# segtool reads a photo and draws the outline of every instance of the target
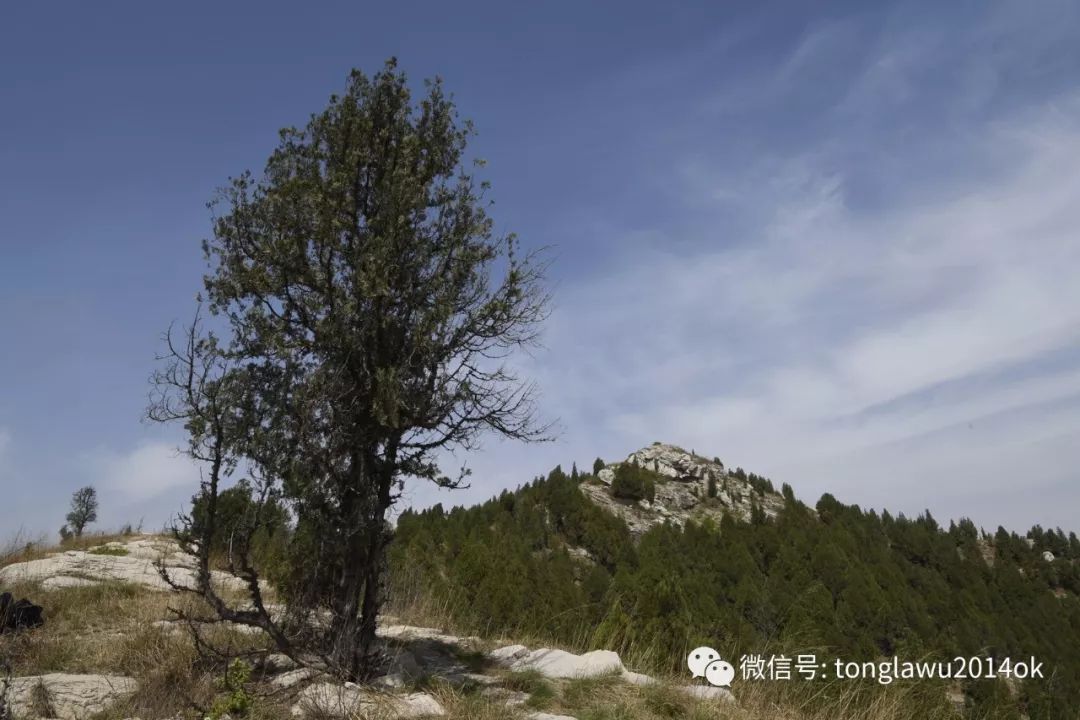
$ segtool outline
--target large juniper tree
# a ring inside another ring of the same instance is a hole
[[[472,126],[460,121],[439,80],[426,82],[423,99],[414,104],[404,75],[392,60],[373,78],[354,70],[345,90],[301,129],[286,128],[260,179],[245,172],[219,193],[213,237],[203,244],[210,269],[205,278],[205,302],[220,322],[219,337],[200,337],[197,325],[183,343],[170,344],[170,363],[156,377],[161,394],[150,407],[153,418],[184,420],[192,435],[191,453],[210,464],[203,487],[205,514],[193,546],[205,552],[214,529],[214,499],[222,476],[239,465],[249,468],[265,496],[280,495],[296,517],[290,568],[282,588],[293,616],[329,610],[331,626],[314,641],[321,655],[348,677],[363,677],[371,668],[388,529],[387,515],[407,478],[426,480],[445,487],[460,487],[468,472],[444,473],[439,464],[455,449],[471,449],[485,431],[520,440],[544,439],[547,430],[535,418],[534,387],[506,365],[512,352],[533,342],[547,310],[541,267],[533,254],[520,255],[514,236],[497,235],[486,211],[485,184],[475,180],[464,155]],[[221,615],[265,628],[282,645],[295,644],[298,633],[284,633],[262,608],[255,569],[243,562],[239,573],[250,580],[255,610],[232,610],[215,601]],[[212,594],[205,558],[200,573],[200,590]]]

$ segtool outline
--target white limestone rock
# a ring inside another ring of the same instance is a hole
[[[261,635],[264,631],[260,627],[223,621],[216,621],[205,623],[195,623],[200,628],[220,627],[227,628],[242,635]],[[152,626],[158,628],[163,632],[170,635],[176,635],[188,632],[188,626],[185,621],[171,620],[161,620],[152,622]]]
[[[57,590],[75,587],[86,587],[100,585],[100,581],[95,580],[88,578],[64,575],[46,578],[41,584],[42,590]]]
[[[502,647],[492,651],[488,655],[489,658],[498,664],[508,666],[512,665],[518,659],[528,654],[528,647],[519,644]]]
[[[128,553],[123,555],[100,554],[89,551],[70,550],[40,559],[12,564],[0,569],[0,584],[13,584],[21,582],[40,582],[52,590],[103,582],[125,582],[156,590],[166,591],[171,589],[159,574],[156,564],[161,561],[167,569],[171,579],[179,585],[193,587],[195,583],[195,561],[192,556],[181,552],[175,542],[158,538],[138,538],[125,542],[116,541],[100,547],[112,550],[121,549]],[[244,591],[246,585],[241,579],[221,571],[212,571],[213,582],[219,588]]]
[[[299,668],[287,671],[272,678],[271,684],[278,689],[287,689],[312,679],[320,675],[319,671],[313,668]]]
[[[379,627],[376,632],[377,636],[384,638],[407,641],[416,640],[431,640],[449,645],[462,646],[479,643],[481,639],[475,636],[461,637],[445,633],[440,629],[402,625],[391,625],[384,627]]]
[[[297,669],[298,665],[293,659],[282,653],[271,653],[264,658],[262,662],[262,668],[268,672],[282,672]]]
[[[546,677],[554,679],[590,677],[612,673],[621,673],[625,670],[617,653],[605,650],[598,650],[579,655],[556,649],[538,649],[518,658],[510,667],[514,670],[534,670]]]
[[[374,679],[371,684],[375,687],[389,690],[398,689],[404,687],[406,683],[405,677],[400,672],[395,672],[383,675]]]
[[[624,670],[621,676],[624,682],[638,686],[643,686],[656,684],[658,681],[654,678],[648,675],[634,672],[628,670]]]
[[[134,679],[122,676],[102,675],[82,675],[54,673],[45,675],[12,678],[7,689],[7,700],[14,717],[32,717],[41,710],[41,699],[46,701],[50,716],[59,720],[82,720],[103,712],[134,694],[138,686]],[[0,691],[4,682],[0,681]]]
[[[636,464],[658,474],[653,501],[631,503],[613,497],[609,486],[613,480],[615,471],[622,463],[612,463],[597,474],[602,483],[584,482],[578,488],[588,499],[625,522],[636,539],[651,527],[664,523],[672,523],[681,527],[690,521],[719,523],[725,514],[749,521],[753,507],[760,507],[767,517],[775,517],[784,504],[783,496],[775,492],[759,492],[748,480],[728,472],[721,462],[706,459],[673,445],[658,443],[629,454],[624,462]],[[709,497],[710,484],[714,484],[715,494]]]

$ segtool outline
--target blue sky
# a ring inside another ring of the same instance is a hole
[[[494,441],[467,459],[475,470],[473,488],[449,497],[417,484],[407,492],[410,503],[474,502],[563,462],[619,457],[656,439],[675,442],[787,482],[810,503],[826,490],[860,505],[1024,529],[1034,523],[1080,530],[1080,200],[1080,12],[1074,2],[789,4],[763,3],[190,3],[152,8],[147,3],[25,3],[4,8],[0,38],[0,540],[23,528],[32,534],[58,528],[71,490],[92,482],[102,494],[101,526],[140,521],[157,528],[192,493],[198,472],[173,452],[179,433],[140,422],[160,333],[171,321],[189,318],[204,266],[198,244],[210,229],[206,202],[229,175],[261,167],[282,126],[300,124],[342,86],[351,66],[373,71],[393,54],[414,80],[439,73],[479,132],[471,148],[489,161],[497,224],[532,245],[552,245],[556,306],[541,349],[521,363],[544,387],[543,411],[561,422],[558,442],[528,448]]]

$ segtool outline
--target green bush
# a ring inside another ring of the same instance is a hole
[[[250,712],[254,697],[245,687],[251,678],[252,672],[251,666],[243,660],[236,659],[229,665],[224,678],[217,683],[220,693],[215,699],[210,709],[209,718],[213,720],[219,720],[226,716],[245,716]]]
[[[651,503],[655,498],[655,487],[657,479],[656,473],[629,463],[622,463],[615,471],[615,475],[612,485],[612,494],[618,498],[633,500],[648,499]]]

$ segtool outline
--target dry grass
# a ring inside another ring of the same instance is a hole
[[[440,685],[430,689],[444,707],[450,720],[522,719],[534,710],[575,717],[579,720],[915,720],[954,720],[960,716],[941,703],[928,703],[922,690],[897,689],[874,693],[869,697],[855,686],[845,688],[826,702],[822,693],[812,685],[795,683],[783,689],[762,684],[745,684],[736,687],[737,703],[715,700],[702,700],[689,696],[677,686],[683,681],[669,681],[647,686],[627,685],[614,676],[563,681],[545,681],[552,689],[552,697],[541,706],[508,707],[497,696],[486,696],[476,688],[462,690]],[[503,687],[526,689],[513,674],[504,678]]]
[[[164,718],[210,706],[216,692],[215,681],[225,663],[209,661],[200,655],[186,626],[162,627],[155,624],[172,616],[169,608],[178,608],[200,617],[212,615],[196,596],[163,593],[127,583],[108,582],[90,586],[43,591],[38,583],[23,583],[8,589],[19,597],[29,597],[45,608],[46,623],[42,628],[0,636],[0,658],[9,662],[16,677],[57,672],[115,674],[134,678],[140,687],[136,695],[97,720],[130,717]],[[265,637],[244,633],[226,625],[204,625],[200,635],[208,642],[234,656],[267,649]],[[287,708],[276,701],[257,702],[250,716],[259,720],[288,717]],[[43,557],[57,548],[18,553],[18,561]],[[90,547],[116,538],[108,536],[85,537],[78,547]]]
[[[204,717],[219,691],[216,685],[226,661],[212,662],[200,656],[186,631],[172,632],[153,623],[169,617],[169,607],[181,607],[190,612],[206,611],[194,597],[163,593],[119,583],[46,591],[32,583],[11,589],[46,606],[47,625],[36,630],[0,638],[0,657],[9,657],[18,676],[53,672],[106,673],[130,676],[139,682],[139,693],[95,720],[117,720],[124,718]],[[435,678],[421,688],[437,697],[451,720],[520,720],[536,710],[588,720],[940,720],[958,717],[935,686],[882,686],[854,683],[835,684],[792,681],[785,683],[736,682],[737,703],[694,699],[678,687],[690,683],[686,674],[673,674],[650,686],[630,686],[614,676],[560,681],[547,679],[534,672],[510,672],[477,667],[483,672],[497,674],[499,689],[529,694],[526,706],[506,707],[506,695],[486,694],[484,686],[453,687]],[[471,629],[454,627],[452,607],[414,597],[391,607],[403,622],[423,626],[437,626],[463,635]],[[265,640],[219,624],[206,628],[206,638],[233,655],[266,649]],[[257,720],[277,720],[289,717],[290,697],[272,696],[257,679],[250,684],[255,700],[248,717]],[[632,648],[622,656],[636,669],[656,668],[659,659],[651,648]],[[521,636],[489,643],[521,642],[532,647],[551,646],[549,639]],[[47,548],[15,549],[19,560],[45,556]],[[83,537],[79,548],[105,543],[116,536]],[[592,639],[585,635],[564,647],[575,651],[589,648]]]
[[[697,700],[677,688],[690,683],[689,676],[682,671],[681,662],[673,664],[670,651],[662,651],[657,647],[631,643],[614,648],[628,667],[660,678],[659,684],[642,687],[631,686],[609,677],[554,683],[555,696],[536,709],[573,716],[581,720],[662,720],[666,718],[753,720],[947,720],[961,717],[946,698],[945,687],[932,683],[882,686],[873,682],[839,681],[735,682],[736,704]],[[531,647],[556,647],[578,653],[601,647],[592,633],[584,629],[578,636],[559,643],[535,632],[515,631],[500,637],[481,628],[464,626],[455,619],[462,616],[452,601],[434,600],[411,584],[408,590],[399,587],[388,606],[403,623],[440,628],[459,635],[475,633],[489,639],[488,647],[519,643]],[[458,698],[451,692],[447,702],[465,703],[471,709],[490,700],[465,694]],[[505,678],[504,687],[529,691],[521,685],[530,681],[510,675]],[[754,648],[757,653],[791,654],[786,647]]]

